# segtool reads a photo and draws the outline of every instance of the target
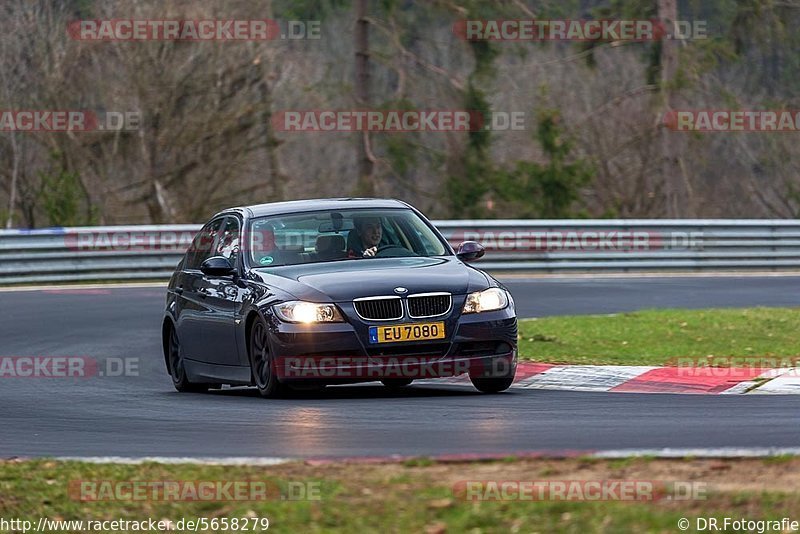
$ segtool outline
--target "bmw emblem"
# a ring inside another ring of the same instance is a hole
[[[399,287],[394,288],[394,292],[400,294],[404,294],[408,292],[408,289],[404,287],[401,286]]]

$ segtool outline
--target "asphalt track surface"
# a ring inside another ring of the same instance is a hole
[[[460,454],[500,454],[513,452],[696,447],[800,447],[800,396],[716,396],[513,390],[499,395],[481,395],[466,386],[417,385],[396,394],[376,385],[328,387],[324,392],[297,394],[287,399],[263,400],[249,387],[203,394],[178,394],[165,371],[159,343],[159,329],[165,292],[159,288],[0,292],[0,356],[88,356],[96,358],[139,358],[138,376],[67,379],[41,378],[0,378],[0,456],[334,457]],[[799,306],[798,277],[507,279],[521,316],[614,312],[663,307]]]

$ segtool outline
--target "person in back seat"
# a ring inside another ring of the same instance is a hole
[[[270,228],[259,228],[254,230],[250,238],[252,249],[253,258],[261,267],[292,265],[303,263],[302,247],[298,245],[297,246],[285,245],[282,249],[277,246],[274,230]]]

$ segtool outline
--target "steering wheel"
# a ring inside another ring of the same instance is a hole
[[[415,254],[404,247],[396,244],[386,244],[378,247],[373,257],[382,257],[389,256],[393,257],[406,256],[411,256]],[[394,249],[398,249],[403,251],[403,254],[398,254],[384,255],[381,253]]]

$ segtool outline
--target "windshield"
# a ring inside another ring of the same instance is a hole
[[[415,212],[409,209],[362,209],[358,210],[334,210],[256,218],[251,221],[248,235],[250,264],[254,266],[267,267],[356,259],[367,261],[374,258],[428,256],[439,256],[449,254],[445,244]]]

